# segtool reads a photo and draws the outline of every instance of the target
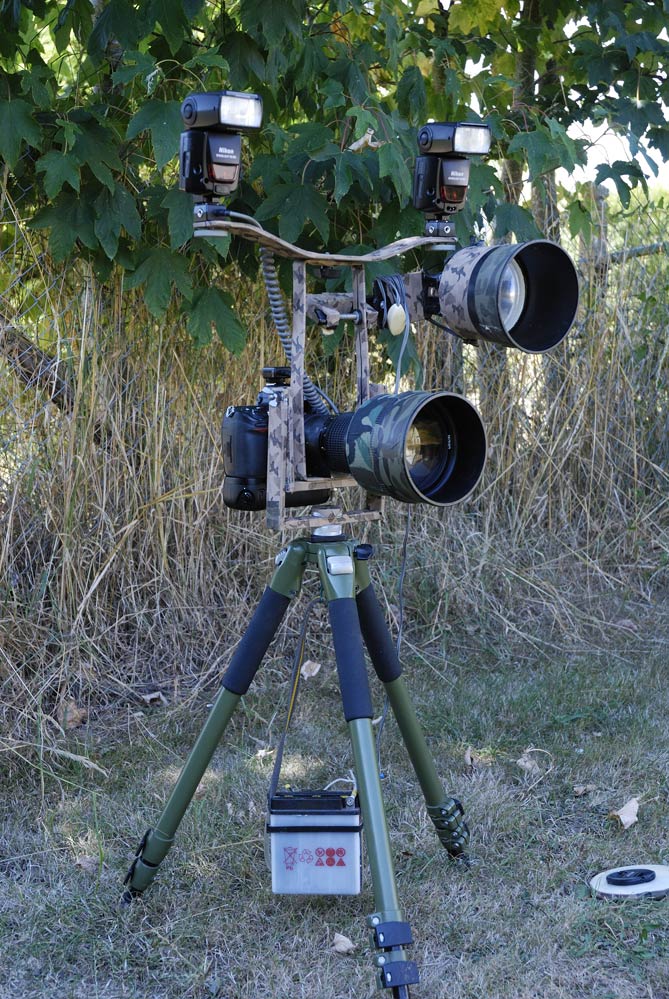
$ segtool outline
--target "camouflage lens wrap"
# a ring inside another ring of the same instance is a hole
[[[446,264],[441,275],[438,293],[441,314],[453,331],[465,339],[481,339],[532,353],[542,353],[552,348],[566,336],[575,318],[579,297],[577,273],[572,261],[562,248],[546,240],[536,240],[521,244],[504,244],[490,247],[480,246],[467,247],[454,254]],[[500,290],[508,267],[514,261],[522,277],[522,307],[517,318],[507,325],[500,308]]]
[[[464,398],[452,393],[405,392],[399,395],[378,395],[361,406],[352,414],[346,437],[347,464],[350,472],[361,486],[371,493],[390,496],[401,501],[411,503],[425,502],[440,506],[460,501],[474,488],[483,470],[486,452],[486,438],[482,422],[475,408]],[[420,462],[414,461],[411,469],[407,460],[407,442],[410,434],[420,421],[428,421],[443,438],[443,446],[428,476],[422,472]]]
[[[457,252],[446,262],[441,275],[438,292],[441,315],[455,332],[467,339],[477,338],[479,334],[477,326],[469,311],[468,304],[468,292],[470,285],[472,272],[479,263],[483,255],[489,252],[489,247],[471,246]]]

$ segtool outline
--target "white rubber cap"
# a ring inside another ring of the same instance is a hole
[[[390,306],[387,315],[387,325],[390,332],[395,336],[403,334],[406,327],[407,314],[402,305],[395,303]]]

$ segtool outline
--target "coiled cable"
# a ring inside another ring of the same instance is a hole
[[[260,254],[262,271],[274,323],[289,363],[292,356],[292,340],[284,301],[280,288],[274,260],[274,255],[269,248],[260,246]],[[305,373],[303,379],[303,386],[304,398],[310,405],[313,411],[324,414],[328,413],[327,407],[315,385]]]

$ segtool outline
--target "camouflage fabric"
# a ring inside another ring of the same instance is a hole
[[[268,445],[266,511],[266,523],[272,529],[280,529],[282,524],[285,502],[286,475],[287,463],[285,451],[285,443],[289,437],[289,405],[286,390],[276,389],[275,397],[269,405]]]
[[[483,470],[487,449],[485,431],[478,412],[466,399],[453,393],[406,392],[399,395],[378,395],[359,407],[352,415],[347,434],[347,458],[350,471],[360,485],[372,494],[387,495],[407,503],[427,502],[436,505],[444,505],[462,500],[474,488]],[[420,412],[428,416],[448,438],[448,446],[438,460],[443,461],[443,474],[427,492],[422,492],[408,467],[406,456],[407,437]]]
[[[439,284],[439,301],[441,315],[449,326],[461,335],[479,336],[479,330],[469,311],[467,299],[473,270],[490,248],[473,245],[455,253],[444,267]]]
[[[293,264],[293,320],[292,324],[290,393],[292,413],[292,436],[288,437],[288,453],[291,459],[290,463],[295,479],[305,479],[307,474],[304,441],[304,397],[303,386],[305,370],[306,322],[306,263],[296,260]]]

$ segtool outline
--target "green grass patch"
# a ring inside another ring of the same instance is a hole
[[[666,654],[656,635],[650,644],[637,634],[605,647],[602,641],[538,652],[517,638],[449,636],[445,660],[430,650],[408,663],[407,680],[446,790],[462,799],[472,834],[470,868],[451,862],[437,841],[394,722],[389,719],[381,743],[384,795],[401,902],[411,922],[422,980],[415,996],[505,999],[516,997],[626,999],[665,995],[669,972],[669,901],[612,903],[590,898],[588,878],[618,863],[669,863],[669,809]],[[374,994],[372,956],[363,919],[374,908],[368,872],[361,896],[347,899],[274,897],[262,854],[265,798],[290,681],[284,657],[270,661],[232,721],[152,887],[129,908],[119,908],[122,881],[140,836],[157,817],[208,711],[204,699],[175,706],[109,708],[64,740],[62,748],[100,767],[99,771],[63,757],[57,778],[16,763],[6,769],[1,818],[0,951],[13,957],[0,968],[0,997],[130,997],[138,999],[305,999],[369,997]],[[316,787],[349,771],[351,756],[331,655],[325,643],[321,673],[304,683],[285,758],[285,776],[297,786]],[[624,831],[608,815],[634,796],[641,799],[638,823]],[[350,936],[357,948],[346,958],[330,950],[335,931]],[[518,763],[529,748],[538,768],[529,771]]]

